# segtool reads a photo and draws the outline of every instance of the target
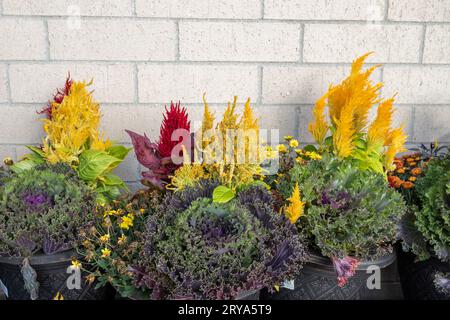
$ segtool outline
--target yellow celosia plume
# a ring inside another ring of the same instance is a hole
[[[237,97],[234,97],[233,103],[229,103],[220,122],[214,125],[214,117],[209,110],[206,100],[204,98],[204,112],[201,131],[201,141],[195,143],[202,148],[202,152],[203,156],[202,161],[189,165],[185,164],[179,169],[175,173],[170,186],[173,190],[178,190],[182,189],[193,182],[205,177],[217,179],[223,184],[233,189],[239,185],[249,183],[255,179],[255,176],[261,175],[262,170],[260,166],[259,147],[259,128],[258,119],[254,116],[249,99],[246,101],[241,119],[236,113]]]
[[[97,150],[104,150],[112,145],[109,140],[103,140],[99,132],[100,112],[98,103],[93,101],[91,93],[87,91],[87,87],[92,83],[78,82],[73,82],[68,95],[64,97],[63,101],[59,104],[55,103],[52,106],[52,115],[51,119],[44,119],[44,130],[46,134],[43,145],[43,151],[47,159],[50,163],[65,162],[70,164],[77,165],[78,157],[84,150],[91,148]]]
[[[336,129],[333,135],[333,142],[335,155],[341,158],[345,158],[351,155],[354,147],[353,139],[354,139],[355,130],[353,127],[353,120],[354,110],[352,102],[345,104],[341,111],[340,119],[334,119]]]
[[[325,112],[324,114],[326,104],[326,100],[328,97],[328,93],[323,96],[317,101],[313,110],[314,122],[311,122],[308,127],[316,142],[320,145],[322,145],[326,136],[327,132],[329,128],[329,125],[325,119]]]
[[[391,98],[384,101],[378,106],[377,111],[377,115],[375,119],[370,126],[368,130],[367,138],[368,150],[384,145],[387,138],[391,126],[393,113],[393,108],[394,98]]]
[[[380,83],[373,84],[369,79],[378,65],[363,70],[363,66],[367,57],[372,53],[368,53],[353,61],[350,75],[338,85],[330,85],[328,92],[317,101],[313,111],[314,120],[309,125],[309,129],[318,144],[322,146],[329,128],[332,136],[334,154],[340,158],[351,157],[359,162],[361,168],[365,169],[369,168],[378,172],[383,172],[383,164],[385,168],[390,167],[389,160],[393,158],[391,153],[402,149],[402,142],[406,139],[404,134],[400,134],[400,129],[391,130],[394,98],[383,100],[380,96],[380,90],[384,84]],[[368,124],[368,116],[372,107],[378,105],[376,118],[372,124]],[[330,125],[325,121],[325,106],[328,106]],[[388,143],[387,138],[395,143]],[[386,153],[383,161],[383,152]]]
[[[294,224],[298,219],[302,214],[303,216],[304,210],[305,202],[302,202],[298,183],[297,182],[292,193],[291,197],[286,200],[288,200],[290,204],[288,206],[285,210],[285,214],[292,224]]]
[[[396,154],[400,152],[406,151],[404,144],[406,143],[407,137],[403,130],[403,125],[402,127],[396,128],[390,131],[388,136],[385,142],[385,145],[387,148],[384,154],[384,165],[387,170],[392,170],[394,166],[393,167],[393,162]]]

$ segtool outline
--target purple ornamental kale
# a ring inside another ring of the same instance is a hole
[[[48,195],[44,192],[40,192],[36,193],[28,192],[23,195],[23,200],[31,210],[35,210],[41,208],[45,205],[52,205],[52,201]]]

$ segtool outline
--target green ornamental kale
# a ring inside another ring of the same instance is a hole
[[[0,184],[0,256],[19,256],[26,257],[37,253],[52,254],[72,248],[78,239],[79,230],[84,227],[92,221],[92,210],[95,205],[95,196],[92,192],[70,167],[64,164],[50,165],[44,164],[23,172],[4,175]]]
[[[299,218],[299,228],[310,240],[310,244],[312,248],[319,251],[325,256],[332,258],[343,258],[349,255],[360,260],[372,260],[392,251],[392,244],[396,239],[398,222],[407,209],[401,195],[389,188],[385,176],[374,172],[358,170],[347,161],[341,161],[325,157],[320,161],[310,161],[306,164],[295,165],[290,171],[287,177],[280,182],[280,192],[286,197],[292,189],[294,184],[298,181],[302,196],[302,200],[306,202],[306,209],[304,215]]]
[[[436,158],[430,161],[424,172],[424,176],[416,182],[416,189],[420,200],[419,207],[415,212],[415,226],[432,249],[431,251],[435,254],[443,261],[450,261],[450,157],[448,156],[441,158]],[[419,255],[419,259],[427,258],[427,255]],[[413,250],[415,253],[424,251]]]

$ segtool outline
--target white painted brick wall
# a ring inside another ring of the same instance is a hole
[[[314,1],[308,0],[265,0],[265,12],[264,17],[268,19],[282,19],[305,20],[373,20],[372,13],[374,9],[380,12],[384,12],[385,8],[385,0],[318,0]],[[381,18],[375,20],[383,19],[381,14]]]
[[[51,58],[57,60],[127,60],[131,61],[144,60],[175,60],[176,54],[176,27],[175,22],[153,21],[127,21],[121,20],[117,21],[101,19],[97,20],[87,19],[80,20],[79,28],[71,28],[71,24],[67,24],[67,19],[61,20],[53,20],[48,22],[48,26]]]
[[[300,25],[287,23],[265,23],[255,22],[249,23],[231,22],[180,22],[180,59],[188,61],[293,61],[299,61],[300,57],[299,49],[300,43]]]
[[[256,19],[261,18],[262,1],[258,0],[172,0],[136,0],[136,11],[138,16],[148,17],[179,18],[194,18],[217,19]]]
[[[349,25],[343,24],[313,24],[305,26],[303,58],[305,62],[351,62],[355,57],[363,54],[368,51],[375,51],[377,55],[374,55],[366,61],[370,62],[395,63],[418,63],[420,59],[420,49],[423,30],[423,26],[417,25],[357,25],[353,24]]]
[[[69,1],[61,0],[3,0],[3,13],[7,15],[12,15],[63,16],[70,15],[77,13],[83,16],[131,16],[133,13],[133,0],[98,0],[94,1],[90,0],[73,0]]]
[[[426,29],[426,33],[424,46],[423,61],[425,63],[435,63],[450,64],[450,25],[428,25]]]
[[[262,127],[279,129],[282,135],[295,135],[305,142],[312,141],[306,127],[311,118],[311,108],[317,98],[323,94],[331,83],[336,83],[348,74],[350,63],[355,57],[368,51],[376,51],[368,61],[372,65],[378,62],[385,65],[373,74],[373,80],[386,82],[383,93],[387,96],[397,93],[397,112],[393,120],[397,126],[403,123],[412,143],[432,141],[438,139],[443,143],[450,143],[450,0],[150,0],[0,0],[0,157],[10,156],[16,159],[26,154],[25,144],[39,144],[43,134],[39,117],[35,111],[41,109],[57,87],[61,87],[69,70],[74,79],[94,80],[94,97],[102,103],[103,131],[113,139],[128,146],[131,142],[123,129],[145,132],[152,138],[157,138],[164,105],[180,99],[187,107],[193,121],[200,120],[202,112],[202,95],[205,91],[213,110],[220,116],[227,101],[238,95],[241,102],[250,97],[261,119]],[[130,157],[117,171],[134,189],[141,169],[134,156]]]
[[[150,65],[138,65],[139,102],[151,103],[155,103],[169,102],[174,99],[189,103],[201,102],[203,93],[206,92],[208,102],[213,103],[223,103],[233,99],[233,95],[237,95],[240,101],[245,101],[247,97],[251,97],[255,101],[258,97],[258,79],[259,75],[257,66],[242,66],[191,64],[167,64],[157,65],[152,64]]]

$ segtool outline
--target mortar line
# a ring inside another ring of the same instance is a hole
[[[175,43],[176,49],[176,54],[175,52],[176,61],[180,61],[180,22],[178,21],[176,21],[176,45]]]
[[[139,70],[137,64],[135,63],[133,68],[134,82],[134,101],[137,105],[139,102]]]
[[[299,62],[302,63],[304,62],[304,37],[306,25],[302,23],[301,25],[300,23],[300,28],[299,51]]]
[[[259,19],[264,20],[265,20],[265,0],[260,0],[261,6],[261,18]]]
[[[8,62],[6,65],[6,81],[7,99],[9,104],[12,104],[12,96],[10,80],[10,65]]]
[[[281,67],[347,67],[351,66],[351,61],[345,62],[315,62],[299,63],[299,61],[217,61],[213,60],[209,61],[205,60],[193,61],[183,60],[179,61],[175,60],[109,60],[64,60],[60,59],[44,60],[16,60],[7,59],[3,60],[0,60],[0,63],[8,63],[17,65],[24,64],[31,64],[40,65],[49,64],[53,65],[70,64],[93,65],[97,64],[108,65],[122,64],[155,65],[191,65],[234,66],[257,66],[263,64],[270,66]],[[364,64],[369,67],[381,64],[386,67],[418,67],[422,66],[427,67],[450,67],[450,63],[430,63],[408,62],[372,62]]]
[[[48,61],[52,60],[51,59],[50,48],[50,40],[49,31],[48,20],[45,20],[44,23],[45,36],[46,46],[46,56]]]
[[[133,0],[132,3],[132,14],[135,18],[137,16],[136,1],[137,0]]]
[[[387,22],[389,21],[389,0],[385,0],[385,6],[384,10],[385,8],[384,17],[384,21]]]
[[[216,17],[218,18],[200,18],[178,17],[160,17],[128,16],[82,16],[80,17],[85,20],[99,20],[110,21],[114,20],[133,21],[143,22],[144,21],[167,21],[165,22],[180,20],[180,21],[203,22],[222,22],[241,23],[245,22],[262,23],[275,23],[296,24],[300,23],[317,24],[343,24],[364,25],[368,24],[366,19],[356,20],[337,19],[333,20],[307,19],[268,18],[239,18],[237,19]],[[29,15],[7,14],[2,17],[17,19],[40,20],[44,19],[55,20],[66,19],[71,16],[65,15]],[[450,25],[450,21],[399,21],[389,20],[385,21],[381,20],[377,24],[386,25],[420,25],[424,23],[431,25]]]
[[[263,97],[263,75],[264,71],[263,69],[263,65],[260,65],[258,68],[258,93],[257,91],[258,96],[257,101],[258,105],[262,105]]]
[[[411,131],[411,138],[413,139],[415,136],[415,122],[416,110],[416,106],[414,103],[411,108],[412,109],[410,129]]]
[[[419,61],[422,65],[423,63],[424,51],[425,47],[426,33],[427,29],[427,25],[425,24],[424,23],[421,38],[421,40],[419,50]]]

